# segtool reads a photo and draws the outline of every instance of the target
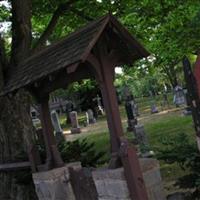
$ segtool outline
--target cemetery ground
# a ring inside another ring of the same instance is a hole
[[[168,106],[161,108],[161,102],[158,97],[157,102],[159,113],[155,114],[150,113],[150,102],[149,98],[145,98],[141,99],[137,99],[140,114],[137,121],[141,124],[144,124],[145,130],[150,144],[150,148],[155,154],[156,158],[162,150],[166,148],[166,144],[171,142],[178,143],[182,141],[176,141],[175,138],[179,135],[185,134],[188,135],[189,139],[195,141],[195,133],[191,116],[183,116],[182,112],[183,112],[184,107],[176,108],[172,103]],[[82,134],[70,134],[70,126],[66,126],[65,116],[61,116],[61,124],[65,133],[66,140],[70,140],[81,139],[86,138],[90,142],[95,142],[95,149],[97,152],[102,151],[107,152],[102,160],[106,163],[109,159],[109,147],[109,135],[107,126],[107,122],[105,116],[98,117],[97,123],[84,127],[83,128],[83,124],[85,119],[84,113],[79,114],[79,123],[82,130]],[[160,160],[161,173],[165,189],[167,194],[180,190],[179,188],[174,186],[174,184],[178,178],[188,173],[188,169],[183,169],[176,163],[170,164]],[[126,115],[125,110],[123,105],[120,105],[120,109],[121,117],[123,124],[124,131],[130,140],[133,140],[134,137],[132,132],[126,132],[127,124],[126,119]],[[169,102],[172,102],[171,98]]]

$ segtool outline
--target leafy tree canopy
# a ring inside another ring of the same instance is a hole
[[[182,71],[180,62],[184,54],[191,56],[199,50],[200,41],[199,37],[200,27],[200,2],[197,0],[142,0],[138,1],[134,0],[46,0],[32,0],[32,47],[34,52],[46,45],[50,44],[54,41],[64,36],[90,21],[111,11],[127,28],[138,40],[144,44],[151,54],[151,58],[135,63],[136,69],[131,69],[125,66],[124,75],[124,81],[127,81],[126,76],[131,77],[136,80],[131,82],[131,86],[141,90],[141,87],[148,88],[147,86],[155,79],[160,86],[164,84],[170,84],[174,87],[182,78]],[[0,2],[0,23],[10,25],[11,17],[11,1],[6,0]],[[7,51],[9,53],[11,44],[9,37],[11,37],[11,28],[7,28],[4,32],[4,37],[7,38],[6,43]],[[144,80],[144,76],[148,78]]]

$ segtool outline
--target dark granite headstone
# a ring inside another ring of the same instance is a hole
[[[127,119],[128,124],[127,131],[133,131],[134,129],[134,127],[137,123],[137,118],[136,118],[138,114],[138,110],[137,112],[133,96],[131,95],[132,96],[128,96],[125,103],[125,108],[128,120]]]
[[[181,86],[177,85],[174,89],[174,97],[173,101],[177,108],[178,107],[181,105],[185,104],[186,103],[185,96],[183,89]]]
[[[158,113],[158,109],[156,105],[157,104],[152,104],[151,107],[151,114]]]
[[[66,105],[65,112],[66,112],[66,116],[67,120],[66,120],[69,125],[71,123],[70,116],[70,112],[72,112],[74,108],[73,104],[70,100]]]

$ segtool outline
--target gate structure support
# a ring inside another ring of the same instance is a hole
[[[135,147],[129,144],[128,140],[124,138],[123,130],[120,115],[117,99],[116,92],[113,81],[114,81],[114,72],[115,74],[114,68],[118,62],[118,58],[111,53],[106,55],[106,48],[99,48],[97,52],[99,53],[95,55],[90,54],[87,60],[92,66],[95,70],[96,74],[96,78],[100,86],[106,113],[108,125],[110,133],[111,147],[111,160],[109,164],[109,168],[116,168],[120,166],[121,162],[123,166],[130,194],[132,200],[148,200],[148,196],[139,163]]]

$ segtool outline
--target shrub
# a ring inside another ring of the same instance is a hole
[[[99,165],[105,163],[102,159],[105,154],[105,152],[96,152],[94,148],[95,147],[95,143],[90,143],[85,139],[81,140],[69,141],[68,142],[64,141],[62,141],[58,146],[62,158],[65,163],[80,161],[83,167],[96,167]],[[21,185],[25,185],[32,184],[32,179],[31,170],[29,169],[27,170],[20,171],[14,174],[16,183]],[[39,148],[40,154],[43,162],[45,162],[45,149],[43,145],[37,145]],[[27,160],[27,156],[25,152],[22,152],[19,158],[22,160]]]
[[[68,163],[71,162],[80,161],[83,167],[96,167],[104,162],[102,159],[102,158],[105,154],[105,152],[96,152],[95,149],[95,143],[90,143],[85,139],[81,140],[69,141],[68,142],[64,141],[60,143],[58,147],[60,152],[61,152],[61,156],[64,162]]]
[[[160,147],[159,152],[157,155],[157,159],[163,160],[168,163],[175,163],[175,162],[184,170],[188,170],[189,172],[190,173],[178,179],[175,185],[179,186],[181,188],[188,189],[194,189],[194,191],[191,198],[194,199],[200,197],[200,153],[195,143],[190,141],[189,137],[186,133],[181,133],[168,138],[168,139],[162,142],[162,147]]]

